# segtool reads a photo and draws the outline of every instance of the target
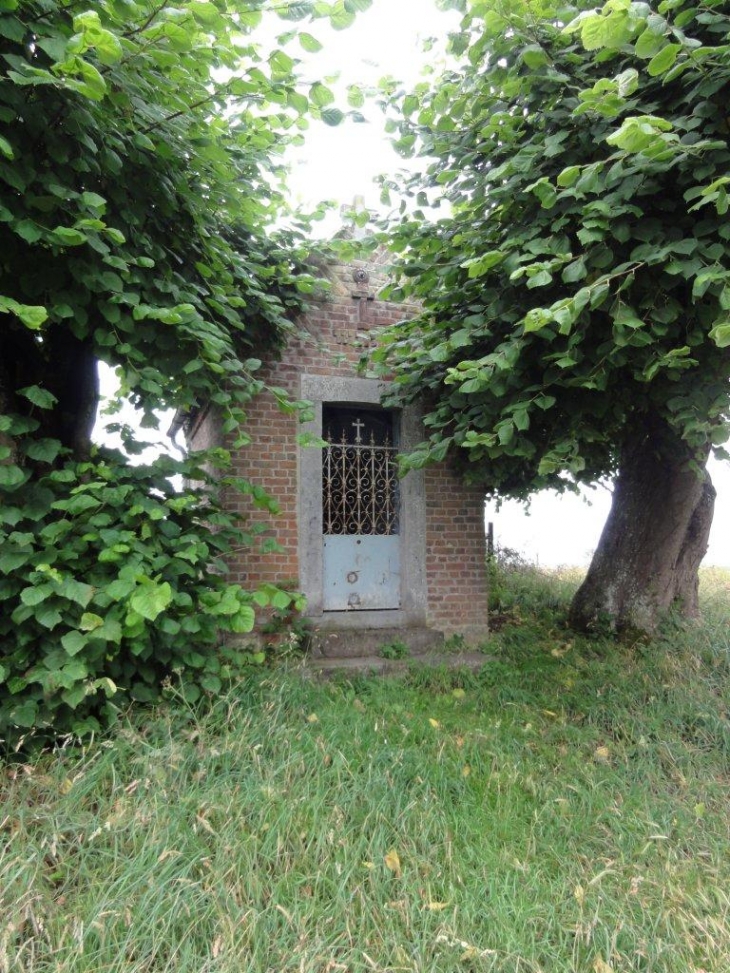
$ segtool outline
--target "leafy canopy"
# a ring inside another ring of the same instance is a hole
[[[180,672],[190,695],[212,691],[256,655],[218,648],[219,632],[248,633],[258,606],[286,609],[299,597],[270,587],[247,593],[223,578],[226,552],[257,540],[224,511],[211,488],[230,459],[225,450],[133,468],[120,454],[90,447],[89,435],[96,407],[96,359],[115,367],[125,396],[139,406],[143,425],[155,426],[159,408],[189,409],[208,401],[222,413],[224,430],[243,446],[246,402],[261,389],[255,352],[281,344],[314,280],[302,269],[300,246],[306,221],[276,235],[268,229],[283,212],[281,151],[316,118],[333,125],[344,117],[327,86],[298,79],[296,49],[315,50],[319,42],[302,24],[322,17],[344,29],[372,0],[322,2],[271,0],[100,0],[90,3],[49,0],[0,0],[0,737],[8,739],[44,726],[51,733],[92,731],[130,699],[154,699],[166,677]],[[270,50],[255,42],[252,30],[276,13],[286,28]],[[222,485],[253,495],[254,502],[274,507],[260,489],[227,476]],[[177,494],[171,484],[175,475],[197,485]],[[133,429],[122,429],[129,452],[137,451]]]
[[[261,21],[263,4],[249,0],[194,1],[175,4],[145,0],[104,0],[88,9],[51,0],[1,0],[0,53],[4,80],[0,94],[0,184],[3,188],[0,210],[0,311],[10,315],[9,327],[23,336],[26,352],[42,354],[35,333],[42,339],[55,327],[70,330],[79,340],[91,340],[96,355],[121,369],[125,390],[134,395],[149,417],[156,406],[188,406],[213,393],[222,408],[235,404],[235,391],[249,387],[256,361],[241,361],[240,346],[275,341],[286,326],[285,311],[312,285],[305,276],[293,277],[294,240],[274,244],[266,229],[282,211],[280,152],[307,127],[307,113],[322,117],[313,88],[297,82],[296,60],[279,47],[265,53],[249,36]],[[273,3],[274,10],[287,21],[329,15],[336,26],[346,26],[366,1],[339,3]]]
[[[399,128],[398,150],[424,157],[424,171],[406,182],[405,193],[415,201],[391,233],[404,276],[392,293],[420,298],[424,313],[386,335],[377,358],[384,369],[393,369],[403,398],[426,393],[429,440],[410,459],[412,466],[439,459],[456,446],[470,478],[484,482],[489,492],[522,497],[541,487],[564,488],[614,473],[620,446],[647,414],[662,418],[700,455],[726,441],[730,348],[730,226],[727,219],[730,179],[730,130],[727,109],[730,86],[730,16],[725,3],[664,0],[656,6],[629,0],[611,0],[597,11],[586,3],[461,0],[450,4],[464,12],[460,30],[449,41],[460,68],[389,101]],[[427,204],[448,205],[448,215],[433,223],[423,216]]]

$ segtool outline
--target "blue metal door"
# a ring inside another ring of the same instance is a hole
[[[398,535],[357,537],[344,535],[324,537],[324,611],[395,609],[400,606],[400,559]]]
[[[324,409],[323,424],[327,445],[323,451],[323,607],[326,611],[399,609],[401,597],[398,484],[392,415],[382,410],[329,406]]]

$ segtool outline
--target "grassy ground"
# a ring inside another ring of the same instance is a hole
[[[705,575],[705,621],[687,632],[670,626],[656,642],[626,646],[574,639],[560,622],[574,579],[544,576],[518,565],[499,579],[502,627],[481,674],[411,671],[405,679],[311,684],[295,672],[262,673],[209,708],[192,711],[179,702],[121,726],[112,739],[42,757],[33,764],[8,763],[0,778],[0,973],[175,971],[179,973],[324,973],[369,971],[547,973],[728,973],[730,965],[730,574]]]

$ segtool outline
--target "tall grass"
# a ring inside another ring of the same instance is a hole
[[[42,756],[32,763],[7,762],[0,784],[0,972],[5,973],[123,973],[154,971],[249,973],[364,971],[547,973],[726,973],[730,968],[730,637],[730,576],[719,573],[705,577],[706,620],[688,631],[672,625],[653,643],[630,645],[573,638],[561,622],[567,588],[526,572],[504,584],[523,587],[481,673],[412,669],[402,679],[311,682],[295,671],[260,674],[226,696],[193,710],[180,700],[129,720],[111,739]]]

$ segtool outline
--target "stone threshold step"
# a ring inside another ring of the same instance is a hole
[[[432,652],[438,652],[443,649],[444,636],[442,632],[420,626],[399,628],[394,627],[372,628],[315,629],[310,635],[309,644],[311,659],[381,658],[390,651],[392,655],[400,652],[409,657],[420,656]]]
[[[305,659],[304,670],[313,676],[327,677],[336,674],[369,675],[385,675],[407,671],[412,666],[432,668],[447,668],[451,669],[466,668],[476,671],[489,663],[493,658],[481,652],[433,652],[397,659],[388,659],[378,656],[332,658],[314,657],[309,656]]]

